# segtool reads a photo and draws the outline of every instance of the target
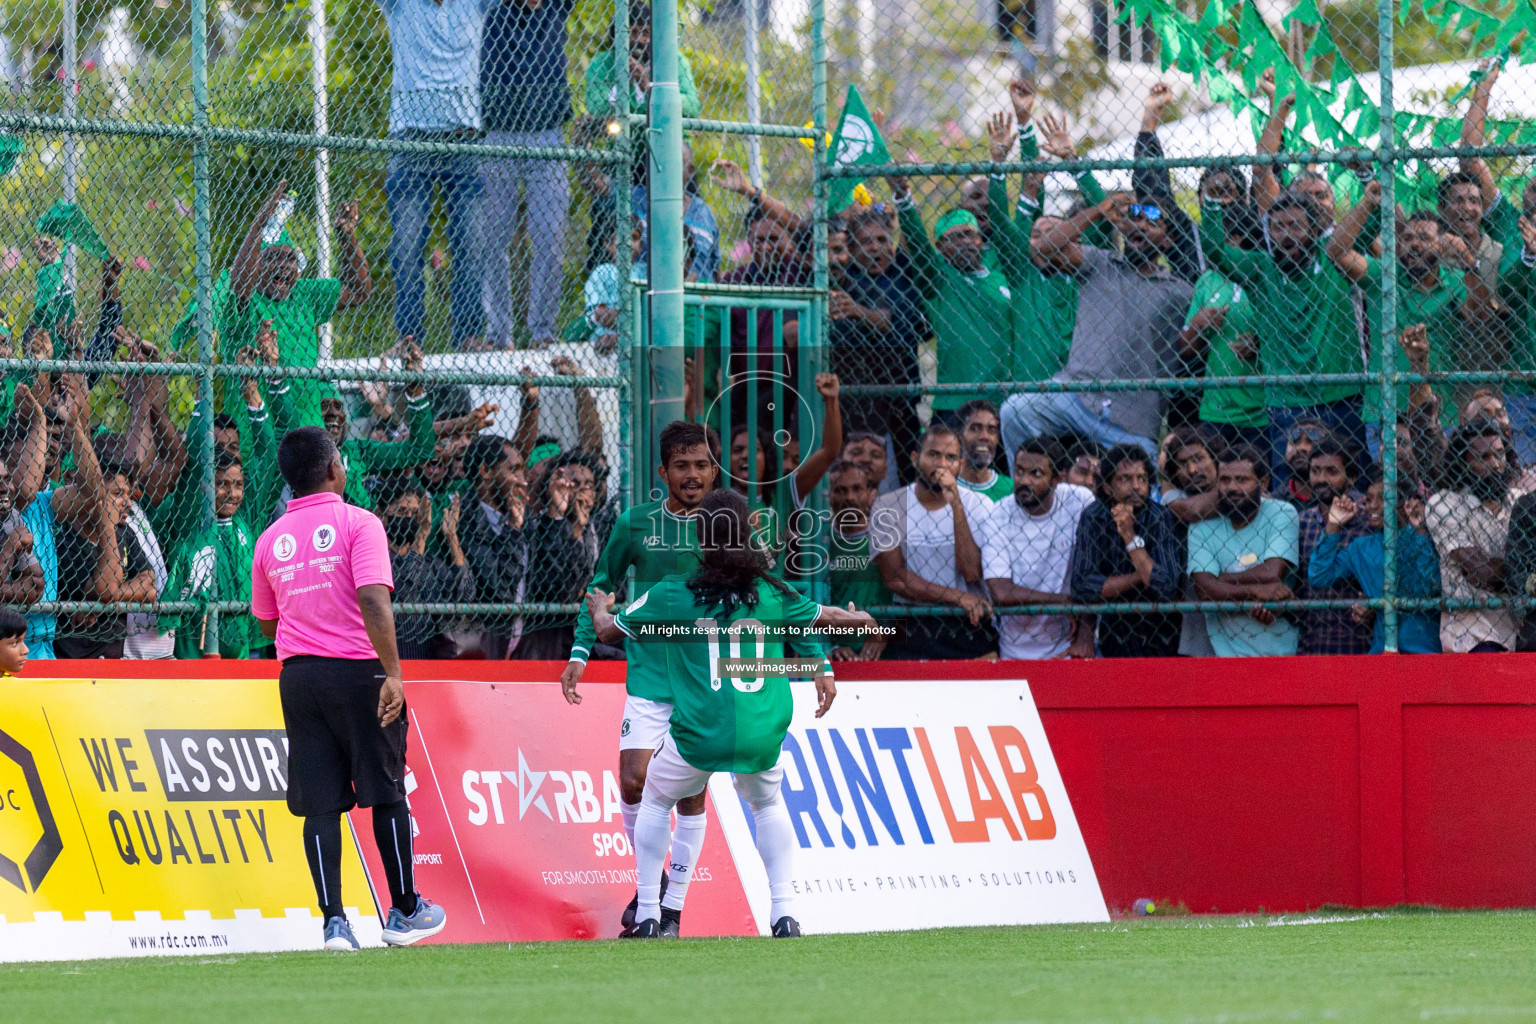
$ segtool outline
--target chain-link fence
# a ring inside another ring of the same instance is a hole
[[[576,604],[589,582],[644,588],[633,507],[658,502],[678,516],[698,501],[660,461],[667,409],[711,425],[723,439],[712,479],[753,499],[786,577],[905,626],[900,642],[852,644],[839,656],[1007,657],[1514,649],[1532,572],[1536,479],[1536,319],[1526,238],[1536,239],[1536,190],[1526,199],[1536,80],[1522,56],[1531,4],[999,0],[981,5],[754,0],[682,5],[676,74],[685,141],[680,233],[651,230],[652,155],[672,127],[650,117],[653,23],[666,6],[522,0],[96,5],[27,1],[3,8],[0,131],[0,311],[7,328],[1,455],[9,474],[0,601],[29,608],[33,648],[63,656],[254,655],[268,648],[245,609],[253,541],[286,504],[275,442],[296,425],[326,426],[347,456],[349,500],[379,512],[392,543],[404,655],[557,658],[582,647]],[[662,265],[683,267],[686,400],[653,343],[647,279]]]

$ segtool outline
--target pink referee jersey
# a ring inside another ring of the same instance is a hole
[[[284,515],[264,531],[254,548],[251,613],[263,620],[277,619],[276,649],[279,660],[305,654],[344,659],[372,659],[378,657],[368,637],[355,592],[364,585],[379,584],[394,588],[386,535],[379,519],[370,512],[344,503],[338,494],[323,492],[291,500]]]

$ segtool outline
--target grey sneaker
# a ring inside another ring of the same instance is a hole
[[[342,951],[347,952],[359,950],[360,946],[347,919],[343,916],[336,916],[327,919],[324,928],[324,939],[323,948],[330,951]]]
[[[446,925],[446,910],[419,896],[418,905],[413,915],[406,916],[397,908],[390,909],[381,938],[386,944],[394,946],[408,945],[440,933]]]

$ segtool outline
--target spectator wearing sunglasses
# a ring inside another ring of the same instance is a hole
[[[1289,472],[1285,483],[1274,485],[1270,496],[1280,500],[1287,501],[1301,509],[1308,507],[1316,500],[1310,488],[1310,462],[1313,451],[1324,442],[1333,443],[1333,434],[1316,418],[1303,418],[1295,422],[1285,434],[1283,456]]]
[[[1114,197],[1069,218],[1042,225],[1037,252],[1057,273],[1071,274],[1078,282],[1078,311],[1066,367],[1052,379],[1067,382],[1168,377],[1177,359],[1177,340],[1193,291],[1190,285],[1172,274],[1163,261],[1169,238],[1162,210],[1151,202],[1134,202],[1122,211]],[[1136,444],[1154,458],[1166,402],[1162,391],[1013,394],[1002,408],[1004,441],[1010,451],[1029,436],[1075,434],[1105,445]],[[1124,253],[1082,244],[1081,235],[1086,227],[1106,219],[1116,223],[1124,239]]]

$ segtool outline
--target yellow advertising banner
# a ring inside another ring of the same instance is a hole
[[[198,679],[34,680],[0,679],[0,961],[201,952],[320,948],[323,931],[300,836],[303,823],[286,809],[287,747],[276,681]],[[344,829],[343,893],[349,916],[364,944],[379,940],[378,908],[349,829]]]

